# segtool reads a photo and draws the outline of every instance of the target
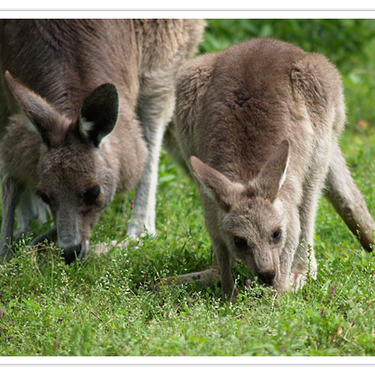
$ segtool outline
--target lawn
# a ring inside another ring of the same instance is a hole
[[[17,256],[0,267],[0,356],[375,356],[375,256],[365,252],[325,198],[321,198],[316,222],[315,249],[319,268],[317,280],[309,279],[303,290],[286,292],[282,298],[276,298],[254,282],[248,290],[244,281],[252,275],[243,265],[237,264],[234,270],[240,293],[238,303],[223,302],[219,284],[206,288],[197,283],[192,285],[164,286],[158,291],[148,287],[172,275],[203,270],[211,265],[213,258],[211,242],[204,224],[203,213],[197,189],[166,154],[161,154],[157,207],[157,236],[128,241],[126,248],[110,245],[111,240],[124,241],[127,224],[130,220],[133,194],[121,195],[107,208],[93,232],[92,243],[108,243],[107,252],[100,255],[91,253],[87,259],[66,266],[60,258],[59,250],[50,245],[41,254],[26,246],[29,238],[19,239]],[[363,39],[353,42],[361,45],[366,58],[360,59],[360,52],[349,48],[350,38],[338,41],[348,48],[337,49],[330,57],[328,45],[326,55],[336,62],[342,72],[348,110],[348,125],[340,143],[353,177],[364,195],[371,214],[375,216],[375,112],[373,108],[375,84],[373,75],[375,62],[374,43],[368,24],[347,24],[347,28],[363,28]],[[211,20],[201,52],[225,48],[226,44],[239,41],[230,39],[232,22]],[[243,38],[251,36],[251,27],[270,36],[280,37],[273,22],[254,23],[237,20],[244,32]],[[311,40],[318,44],[319,36],[312,35]],[[316,50],[316,44],[311,43],[310,50]],[[342,53],[353,57],[349,62]],[[35,234],[44,229],[35,227]]]

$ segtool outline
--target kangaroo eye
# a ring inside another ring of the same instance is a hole
[[[84,201],[86,205],[90,205],[94,203],[97,198],[99,197],[100,191],[100,187],[98,184],[91,189],[85,192],[83,196]]]
[[[236,236],[234,236],[234,242],[237,248],[242,249],[247,248],[247,243],[246,239]]]
[[[51,201],[50,200],[46,194],[39,190],[35,193],[42,199],[42,201],[48,205],[50,205]]]
[[[272,239],[275,241],[280,239],[281,237],[282,232],[281,229],[279,229],[275,231],[274,232],[272,236]]]

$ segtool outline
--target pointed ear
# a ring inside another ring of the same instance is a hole
[[[228,178],[218,171],[202,162],[201,160],[194,156],[190,157],[190,165],[197,179],[199,180],[209,197],[217,202],[221,208],[228,212],[237,196],[243,191],[244,187],[240,184],[231,182]]]
[[[15,97],[21,106],[25,114],[29,121],[29,129],[40,135],[44,143],[48,146],[58,143],[63,135],[66,131],[66,127],[63,126],[65,122],[61,115],[55,110],[53,106],[37,94],[25,86],[18,80],[12,77],[12,76],[7,70],[5,76],[9,86]]]
[[[119,98],[117,90],[113,84],[108,83],[100,86],[91,93],[84,101],[80,109],[79,120],[79,130],[82,136],[90,141],[95,147],[99,147],[100,144],[104,137],[111,133],[115,126],[117,121],[119,108]]]
[[[263,194],[266,198],[272,201],[276,198],[279,191],[285,181],[287,169],[289,161],[289,141],[285,138],[274,153],[270,158],[262,169],[257,177],[257,180]]]

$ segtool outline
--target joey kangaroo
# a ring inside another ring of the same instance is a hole
[[[197,181],[205,214],[205,220],[215,253],[215,261],[212,269],[196,273],[177,276],[177,282],[186,282],[199,275],[204,282],[211,281],[219,272],[224,295],[235,300],[238,293],[231,272],[231,259],[241,260],[261,284],[274,287],[279,294],[293,286],[297,288],[305,283],[308,272],[315,278],[317,273],[317,265],[313,249],[314,224],[319,196],[323,192],[365,249],[371,252],[373,243],[372,232],[375,226],[362,196],[351,177],[338,144],[338,137],[344,126],[345,112],[341,78],[335,67],[322,55],[306,52],[296,46],[273,39],[256,39],[231,47],[224,51],[199,57],[185,64],[178,74],[175,116],[165,136],[165,146],[172,156]]]
[[[41,236],[34,243],[50,235],[63,250],[67,262],[85,257],[89,248],[90,232],[103,210],[113,199],[116,193],[131,190],[137,185],[133,216],[127,230],[129,236],[139,236],[145,229],[151,234],[155,233],[155,199],[159,154],[165,127],[172,115],[174,107],[174,82],[176,69],[189,57],[193,56],[202,37],[205,24],[202,20],[0,20],[0,170],[2,189],[2,218],[0,250],[2,256],[10,255],[16,212],[18,225],[16,236],[31,230],[30,223],[33,219],[45,220],[47,206],[52,213],[56,226],[51,232]]]

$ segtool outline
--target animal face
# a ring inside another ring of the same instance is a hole
[[[91,229],[97,221],[103,208],[111,202],[115,194],[116,182],[111,170],[108,166],[101,147],[105,137],[114,129],[117,120],[119,100],[116,88],[111,83],[100,86],[89,95],[82,104],[75,120],[68,119],[58,112],[46,101],[25,87],[7,73],[7,80],[15,96],[23,109],[27,119],[28,128],[38,134],[41,140],[40,157],[38,167],[39,182],[36,189],[36,193],[50,208],[57,228],[58,246],[64,250],[64,254],[68,263],[74,260],[76,256],[81,259],[87,255]]]
[[[75,257],[82,258],[87,255],[90,235],[91,230],[99,218],[102,211],[114,197],[115,188],[111,174],[100,157],[100,153],[91,146],[83,143],[77,144],[73,147],[69,143],[59,148],[47,150],[41,159],[40,166],[40,179],[37,189],[37,195],[49,206],[57,228],[58,238],[57,246],[63,249],[67,262],[73,261]]]
[[[250,269],[254,276],[257,276],[260,282],[267,285],[273,285],[277,279],[279,274],[279,257],[285,244],[287,233],[282,204],[278,198],[273,202],[258,196],[249,199],[244,193],[241,198],[240,195],[227,213],[221,213],[222,217],[221,232],[227,248],[235,259],[241,261]]]
[[[284,217],[284,208],[278,196],[286,177],[289,158],[289,141],[284,140],[280,145],[261,170],[256,178],[246,184],[231,181],[220,172],[210,167],[195,157],[190,158],[192,170],[203,188],[202,189],[215,205],[216,209],[212,209],[212,205],[206,208],[206,214],[209,230],[221,232],[216,237],[221,237],[225,247],[229,250],[233,257],[244,262],[254,275],[259,277],[262,284],[274,285],[280,272],[279,261],[280,255],[284,247],[287,236],[286,230],[287,226]]]

